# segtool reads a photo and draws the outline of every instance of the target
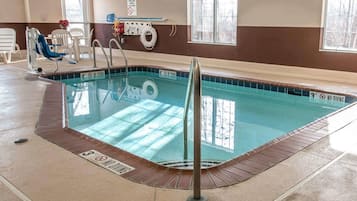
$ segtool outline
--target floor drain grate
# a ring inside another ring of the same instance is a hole
[[[119,161],[101,153],[95,150],[88,150],[90,151],[83,152],[79,154],[82,157],[93,163],[110,171],[116,174],[121,175],[129,172],[135,169],[135,168],[132,167]]]
[[[194,163],[194,161],[183,160],[181,161],[166,161],[158,162],[158,164],[168,167],[170,167],[180,169],[193,169]],[[221,163],[222,163],[222,161],[206,160],[202,160],[201,163],[201,168],[203,169],[215,166]]]

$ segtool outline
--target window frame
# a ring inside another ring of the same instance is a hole
[[[325,44],[326,44],[325,38],[326,38],[327,33],[326,28],[327,24],[328,8],[328,4],[330,0],[325,0],[324,2],[322,15],[323,17],[322,26],[322,34],[319,35],[323,38],[320,39],[320,46],[319,51],[322,52],[328,52],[345,53],[351,53],[356,54],[357,52],[357,47],[355,50],[351,49],[338,48],[326,48]]]
[[[189,6],[190,11],[189,22],[190,26],[191,26],[189,34],[189,39],[188,43],[195,44],[214,45],[234,46],[237,46],[238,42],[237,38],[238,28],[238,4],[239,0],[235,0],[237,1],[237,7],[236,5],[237,13],[236,17],[235,22],[236,20],[235,26],[236,30],[235,39],[233,43],[229,43],[217,42],[217,11],[218,7],[217,6],[217,1],[219,0],[213,0],[213,23],[212,21],[213,27],[213,42],[209,41],[201,41],[197,40],[197,41],[192,39],[193,31],[192,26],[193,28],[193,20],[194,16],[193,11],[193,1],[195,0],[189,0],[190,2],[190,8]]]
[[[76,22],[70,21],[70,24],[83,24],[85,37],[89,37],[90,31],[90,1],[88,0],[82,0],[83,14],[83,22]],[[62,10],[62,15],[63,19],[67,19],[67,13],[66,4],[66,0],[61,0]]]

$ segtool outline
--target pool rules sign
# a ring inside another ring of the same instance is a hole
[[[137,14],[137,5],[136,0],[127,0],[127,4],[128,16],[136,16]]]

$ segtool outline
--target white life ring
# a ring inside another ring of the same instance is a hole
[[[157,34],[156,30],[152,27],[150,26],[146,26],[142,31],[140,36],[140,40],[144,47],[148,50],[152,50],[154,47],[156,43],[157,39]],[[150,41],[149,42],[146,38],[146,35],[150,35],[152,36]]]
[[[158,95],[159,93],[158,88],[155,82],[154,82],[150,80],[147,80],[143,83],[142,88],[142,94],[144,98],[153,99],[155,99]],[[149,91],[149,87],[153,88],[152,89],[152,91]]]

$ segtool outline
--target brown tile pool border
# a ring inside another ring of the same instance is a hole
[[[136,169],[121,176],[131,181],[155,187],[177,189],[192,189],[192,170],[179,170],[158,165],[145,159],[140,158],[132,154],[87,136],[69,128],[65,127],[64,102],[65,87],[61,82],[49,81],[50,82],[46,89],[43,100],[38,122],[35,129],[36,134],[49,141],[77,155],[82,152],[94,149],[131,166]],[[356,119],[357,109],[357,103],[353,103],[345,107],[291,132],[241,156],[217,166],[202,170],[201,185],[203,189],[210,189],[233,185],[246,180],[268,169],[291,156],[339,129]],[[332,119],[336,121],[329,121]]]

